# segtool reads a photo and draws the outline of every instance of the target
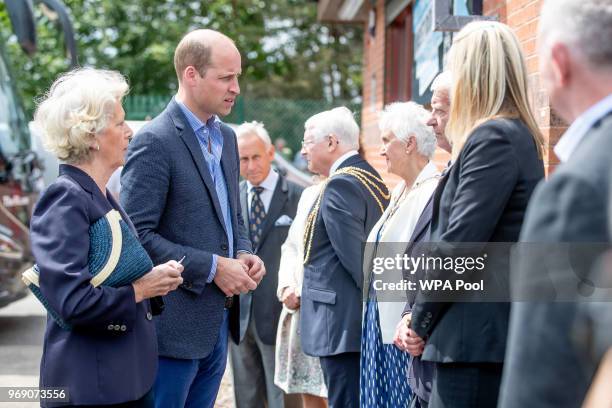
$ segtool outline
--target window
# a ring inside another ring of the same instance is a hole
[[[385,104],[397,101],[407,101],[411,99],[412,89],[413,42],[412,25],[412,8],[410,5],[396,17],[388,26],[386,30],[385,65]]]

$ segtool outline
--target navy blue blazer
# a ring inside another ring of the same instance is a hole
[[[255,291],[240,295],[240,340],[243,340],[251,318],[255,319],[258,336],[264,344],[275,345],[279,318],[282,308],[282,304],[276,296],[278,284],[278,273],[281,255],[281,247],[287,238],[290,222],[278,225],[277,221],[282,217],[292,220],[295,216],[299,199],[303,190],[301,186],[289,181],[283,176],[279,174],[279,178],[262,228],[262,237],[258,247],[254,248],[254,252],[262,259],[266,268],[266,274]],[[248,214],[247,182],[243,181],[240,186],[240,196],[243,214]]]
[[[89,227],[112,209],[119,211],[127,225],[134,228],[126,214],[109,193],[104,196],[91,177],[79,169],[69,165],[61,165],[58,179],[44,191],[34,210],[30,229],[32,250],[40,270],[40,290],[60,316],[74,328],[71,332],[61,328],[48,316],[41,364],[40,387],[67,387],[71,404],[82,405],[115,404],[139,399],[152,387],[157,369],[157,346],[149,301],[136,303],[132,285],[116,288],[104,286],[94,288],[89,282],[92,277],[88,269]],[[66,404],[42,402],[42,406],[60,406]]]
[[[517,119],[494,119],[481,124],[471,133],[446,178],[442,179],[440,185],[441,191],[435,193],[431,224],[431,241],[444,243],[451,248],[457,243],[517,242],[529,199],[537,184],[544,176],[543,164],[537,153],[537,148],[530,132],[523,122]],[[422,338],[428,338],[422,358],[429,361],[442,362],[503,362],[508,328],[510,304],[505,302],[488,303],[472,302],[447,303],[432,301],[420,291],[412,310],[411,328]],[[486,273],[496,274],[486,282],[490,287],[499,282],[500,290],[508,290],[509,259],[506,254],[488,257]],[[427,277],[443,279],[449,275],[430,270]],[[437,251],[432,256],[442,256]]]
[[[164,297],[165,306],[164,313],[155,318],[160,355],[173,358],[196,359],[206,357],[213,349],[217,341],[224,313],[225,295],[213,282],[207,283],[214,254],[229,257],[229,245],[222,214],[214,183],[195,134],[174,98],[162,113],[143,127],[129,145],[126,162],[121,177],[121,202],[135,225],[143,245],[155,264],[184,257],[183,285]],[[239,162],[235,135],[229,126],[222,124],[223,148],[221,163],[227,185],[234,238],[233,242],[234,254],[238,251],[251,251],[251,245],[242,217],[239,198]],[[230,311],[230,329],[234,342],[238,340],[239,303],[237,295]]]
[[[359,352],[361,344],[363,266],[363,252],[364,244],[370,231],[382,214],[380,207],[369,191],[352,175],[338,175],[331,178],[324,191],[316,223],[309,262],[304,266],[304,278],[302,290],[300,327],[302,347],[305,353],[312,356],[329,356],[347,352]],[[354,166],[366,170],[379,177],[378,173],[360,156],[356,155],[345,160],[340,167]],[[385,209],[389,202],[376,193]],[[377,183],[378,187],[387,194],[387,187],[383,184]]]

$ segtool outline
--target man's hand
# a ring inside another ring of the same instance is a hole
[[[215,284],[223,291],[226,296],[238,295],[241,293],[246,293],[250,290],[256,289],[257,283],[248,274],[249,268],[246,263],[241,260],[232,259],[219,256],[217,262],[217,268],[214,280]]]
[[[250,278],[258,284],[260,283],[266,272],[264,264],[262,260],[257,256],[252,254],[246,253],[241,253],[237,255],[238,259],[243,262],[248,268],[248,274]]]
[[[300,297],[296,295],[295,288],[291,287],[285,287],[282,293],[281,300],[286,307],[292,310],[297,310],[300,306]]]
[[[406,314],[397,325],[393,342],[400,350],[405,351],[414,356],[420,356],[423,352],[425,344],[424,340],[417,335],[410,327],[411,314]]]

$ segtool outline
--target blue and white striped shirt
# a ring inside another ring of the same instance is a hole
[[[221,133],[220,126],[221,122],[218,117],[214,115],[204,123],[180,101],[176,100],[196,136],[205,160],[214,183],[222,214],[227,234],[229,254],[229,258],[233,257],[234,250],[233,245],[233,232],[231,220],[231,211],[229,203],[228,191],[225,177],[220,163],[223,149],[223,137]],[[218,255],[213,254],[213,259],[209,276],[206,282],[210,283],[215,277],[218,259]],[[210,153],[208,146],[210,142]]]

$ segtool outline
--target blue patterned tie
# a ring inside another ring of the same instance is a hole
[[[259,186],[257,187],[253,187],[251,191],[252,195],[250,210],[249,214],[250,236],[253,248],[257,248],[260,242],[261,238],[263,222],[266,214],[264,205],[260,196],[264,189],[264,188]]]

